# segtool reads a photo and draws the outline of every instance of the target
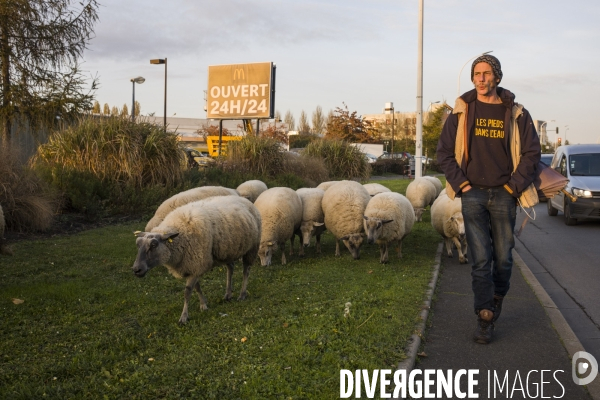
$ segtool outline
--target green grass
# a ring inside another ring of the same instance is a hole
[[[378,247],[364,244],[360,260],[354,262],[345,247],[340,258],[334,257],[335,243],[330,233],[323,238],[323,255],[319,257],[311,246],[305,258],[289,257],[287,266],[276,264],[266,268],[256,263],[251,270],[247,299],[243,302],[222,300],[225,289],[225,269],[219,266],[200,279],[210,310],[201,313],[197,297],[193,297],[190,306],[190,321],[184,327],[177,324],[183,305],[183,281],[172,278],[164,267],[158,267],[142,279],[136,278],[130,270],[136,255],[134,231],[143,228],[144,222],[112,226],[69,236],[13,244],[14,257],[0,257],[0,398],[92,398],[125,399],[171,398],[262,399],[269,398],[326,399],[339,397],[339,370],[392,368],[405,357],[404,348],[414,329],[430,278],[439,236],[432,230],[427,212],[404,242],[401,262],[390,250],[391,264],[380,265]],[[409,180],[389,180],[378,182],[403,193]],[[239,292],[241,281],[241,265],[236,265],[233,290]],[[351,302],[349,318],[343,317],[346,302]],[[12,298],[24,300],[23,304],[13,304]]]

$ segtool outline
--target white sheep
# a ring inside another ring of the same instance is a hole
[[[194,188],[177,194],[167,199],[159,206],[154,215],[146,225],[145,230],[147,232],[151,231],[154,227],[158,226],[171,211],[183,205],[210,197],[217,196],[226,196],[233,195],[237,196],[238,194],[236,190],[218,186],[204,186],[202,187]]]
[[[299,230],[302,220],[302,201],[295,191],[286,187],[275,187],[267,190],[260,194],[254,204],[261,214],[262,220],[262,231],[260,243],[259,256],[261,260],[261,265],[266,266],[271,264],[273,252],[280,246],[282,255],[282,265],[286,265],[285,248],[285,242],[289,239],[291,243],[290,254],[293,255],[293,248],[295,232]]]
[[[390,192],[392,191],[388,188],[378,183],[366,183],[368,184],[363,184],[363,185],[369,194],[370,196],[374,196],[377,194],[385,192]]]
[[[256,258],[260,244],[261,224],[261,215],[251,202],[241,197],[227,196],[209,198],[182,206],[167,215],[161,223],[150,232],[136,232],[138,252],[132,270],[136,276],[142,277],[151,269],[159,265],[165,265],[173,276],[185,278],[184,305],[179,323],[184,324],[188,319],[188,305],[193,288],[198,293],[201,310],[207,310],[207,304],[198,281],[201,276],[219,263],[224,263],[227,267],[227,279],[225,300],[230,300],[232,296],[232,280],[235,261],[242,258],[243,266],[243,279],[242,288],[238,300],[244,300],[247,294],[247,287],[250,267]]]
[[[322,189],[323,191],[327,191],[329,187],[330,187],[339,182],[341,181],[327,181],[320,183],[317,187],[318,189]]]
[[[323,190],[316,188],[302,188],[297,190],[297,193],[302,201],[303,213],[300,229],[302,241],[301,241],[300,256],[304,255],[304,251],[303,247],[308,247],[310,244],[311,237],[316,236],[316,247],[317,253],[321,254],[321,245],[320,241],[322,233],[324,232],[326,228],[324,222],[324,215],[322,207],[322,200],[325,192]]]
[[[443,189],[443,187],[442,183],[439,178],[438,178],[434,176],[423,176],[423,178],[428,180],[432,182],[434,185],[436,189],[436,198],[438,197]]]
[[[426,207],[430,205],[435,201],[437,193],[435,186],[430,180],[422,178],[417,178],[407,186],[406,193],[406,197],[412,205],[415,213],[416,221],[422,221],[422,215]]]
[[[375,195],[369,202],[364,213],[364,228],[367,235],[367,240],[369,244],[378,243],[380,248],[380,263],[388,263],[388,245],[396,241],[398,245],[398,258],[402,258],[402,241],[411,231],[415,221],[415,217],[413,207],[406,197],[401,194],[393,192],[388,192]]]
[[[362,234],[364,230],[363,223],[363,219],[364,211],[368,203],[371,198],[366,190],[360,183],[352,181],[340,181],[332,186],[325,192],[322,203],[325,225],[330,232],[336,237],[336,250],[335,255],[340,257],[339,240],[342,240],[354,259],[360,259],[360,250],[363,240]]]
[[[240,196],[245,198],[254,203],[255,201],[261,193],[268,189],[267,185],[263,182],[259,180],[249,180],[239,185],[236,189]]]
[[[13,255],[12,251],[9,246],[7,246],[4,242],[4,237],[5,227],[6,225],[2,207],[0,206],[0,254],[9,255]]]
[[[459,257],[459,262],[463,264],[467,262],[467,246],[465,234],[465,230],[460,198],[456,197],[453,201],[446,195],[442,193],[435,201],[431,207],[431,223],[434,228],[444,239],[448,256],[452,258],[452,242],[457,246]]]

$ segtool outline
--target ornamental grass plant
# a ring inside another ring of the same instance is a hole
[[[323,139],[315,140],[308,144],[304,150],[303,155],[316,158],[321,158],[324,162],[329,172],[330,178],[335,180],[346,179],[357,179],[361,181],[365,181],[370,178],[371,168],[364,155],[357,147],[351,145],[347,142],[335,139]]]
[[[177,186],[182,184],[185,165],[185,156],[178,144],[177,135],[142,119],[135,122],[123,117],[105,117],[83,116],[76,123],[66,129],[54,132],[47,143],[39,147],[31,162],[39,174],[62,193],[67,207],[74,211],[86,213],[91,217],[98,217],[107,212],[111,213],[138,210],[143,206],[153,207],[173,192]]]

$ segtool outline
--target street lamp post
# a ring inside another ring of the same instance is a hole
[[[389,102],[391,103],[386,103],[384,111],[391,111],[392,115],[391,143],[391,152],[390,150],[391,157],[393,157],[394,149],[394,134],[395,116],[393,102]]]
[[[140,76],[131,79],[132,85],[132,104],[131,117],[132,121],[135,121],[135,85],[136,83],[141,84],[145,82],[145,78],[144,78]]]
[[[150,60],[150,64],[164,64],[165,66],[165,79],[164,98],[164,129],[166,133],[166,131],[167,121],[166,123],[167,117],[167,59],[166,57],[163,59],[152,59]]]
[[[462,71],[467,64],[472,60],[476,58],[490,53],[494,51],[487,51],[471,58],[461,67],[458,77],[458,82],[457,97],[459,97],[461,93],[460,92],[460,80]]]

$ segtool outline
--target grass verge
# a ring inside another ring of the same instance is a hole
[[[339,398],[339,370],[394,368],[405,356],[404,347],[414,328],[430,278],[439,236],[431,228],[428,211],[404,241],[402,261],[390,254],[392,263],[380,265],[377,246],[364,245],[360,260],[354,262],[345,247],[341,258],[334,257],[335,243],[330,233],[323,238],[323,255],[319,256],[311,246],[304,259],[293,255],[286,266],[276,265],[265,268],[256,263],[251,272],[248,299],[242,302],[222,300],[225,287],[225,269],[219,266],[200,279],[210,309],[202,313],[194,296],[190,306],[190,321],[183,327],[177,324],[183,304],[183,281],[172,278],[163,267],[157,268],[141,279],[134,277],[130,269],[137,253],[132,231],[143,228],[144,222],[110,226],[65,237],[15,243],[13,258],[0,258],[0,398],[181,398],[185,397],[242,399],[297,398]],[[409,180],[378,182],[403,193]],[[233,289],[239,291],[241,282],[240,266],[236,265]],[[350,314],[344,316],[347,302]],[[15,305],[13,299],[25,300]]]

